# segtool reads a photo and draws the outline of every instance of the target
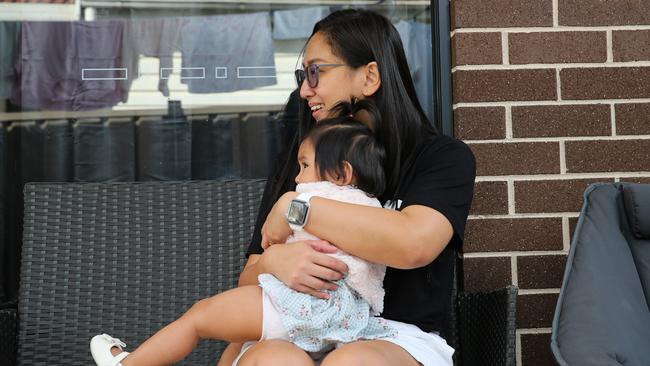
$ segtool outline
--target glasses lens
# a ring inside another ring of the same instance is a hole
[[[319,78],[319,68],[317,64],[311,64],[307,69],[307,79],[308,83],[311,88],[315,88],[318,84]]]
[[[295,70],[295,76],[297,84],[299,88],[301,87],[305,79],[305,71],[301,69],[297,69],[299,70]]]

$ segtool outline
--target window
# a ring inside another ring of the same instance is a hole
[[[73,0],[22,4],[0,0],[0,183],[0,247],[19,245],[23,184],[31,181],[69,181],[92,182],[153,180],[216,179],[243,177],[266,177],[278,152],[287,145],[295,124],[280,112],[295,88],[294,70],[300,63],[299,56],[315,22],[332,11],[344,7],[364,7],[382,13],[392,20],[402,37],[419,98],[428,116],[444,133],[451,134],[451,110],[448,1],[405,0],[369,1],[346,0],[300,1],[161,0]],[[0,264],[11,274],[0,279],[0,297],[12,297],[17,289],[17,258],[8,256]]]

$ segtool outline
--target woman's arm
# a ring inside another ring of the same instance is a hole
[[[419,205],[409,206],[400,211],[369,207],[316,198],[312,208],[311,216],[313,227],[307,223],[306,230],[337,245],[342,250],[370,261],[383,264],[394,268],[407,269],[421,267],[433,261],[442,251],[450,241],[454,232],[451,224],[445,216],[431,208]]]
[[[336,289],[336,285],[331,282],[342,278],[348,270],[345,263],[326,254],[336,252],[337,248],[326,242],[319,240],[296,242],[287,245],[274,245],[270,247],[261,255],[250,255],[247,263],[240,276],[239,286],[258,284],[257,276],[262,273],[269,273],[275,276],[289,287],[297,291],[308,293],[320,298],[328,298],[328,294],[323,291]]]
[[[238,285],[239,287],[249,285],[254,285],[258,284],[257,275],[263,272],[258,272],[254,269],[257,267],[256,264],[260,259],[261,255],[257,255],[251,254],[249,257],[241,274],[239,278]]]
[[[441,136],[423,144],[408,174],[403,175],[398,198],[401,203],[402,211],[356,205],[315,197],[310,200],[310,211],[305,228],[310,233],[337,246],[344,251],[370,261],[401,269],[417,268],[432,262],[443,251],[455,234],[462,238],[473,192],[475,173],[475,159],[469,147],[460,141]],[[283,214],[296,193],[287,191],[275,204],[267,217],[263,230],[263,238],[275,238],[287,230],[287,224]]]
[[[417,268],[427,264],[434,260],[450,241],[454,232],[451,224],[446,217],[434,209],[420,205],[409,206],[400,211],[396,211],[347,203],[314,196],[310,202],[310,213],[305,229],[312,234],[333,243],[342,250],[370,261],[401,269]],[[272,241],[276,232],[283,234],[288,226],[283,215],[296,192],[288,192],[280,198],[271,211],[263,230],[263,240]]]

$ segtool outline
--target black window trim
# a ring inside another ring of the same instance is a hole
[[[450,16],[449,1],[445,0],[431,0],[432,41],[434,86],[433,85],[434,125],[443,135],[453,136],[452,86],[451,73]]]

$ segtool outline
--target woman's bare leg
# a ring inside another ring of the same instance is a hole
[[[315,366],[314,362],[306,352],[297,346],[287,341],[279,340],[266,340],[257,343],[244,353],[238,362],[237,366]]]
[[[122,361],[123,366],[169,365],[178,362],[188,355],[196,346],[200,339],[215,339],[233,342],[241,342],[260,339],[262,328],[262,289],[258,286],[243,286],[222,293],[213,297],[199,301],[182,316],[162,329],[142,344]]]
[[[362,341],[356,341],[345,345],[334,350],[326,356],[321,365],[324,366],[354,366],[359,365],[388,366],[400,365],[401,366],[422,366],[419,362],[412,357],[405,349],[393,343],[382,340],[366,340]]]
[[[232,366],[232,364],[241,351],[243,344],[241,343],[230,343],[226,348],[221,355],[219,360],[216,366]]]

